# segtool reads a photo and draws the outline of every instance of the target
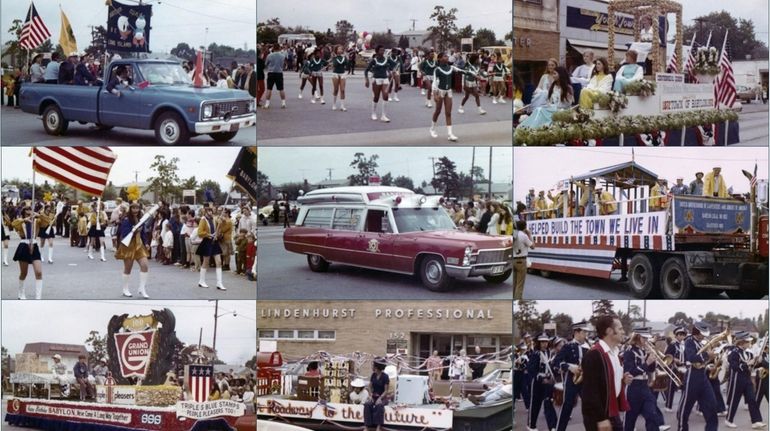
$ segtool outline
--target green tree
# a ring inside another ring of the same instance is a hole
[[[557,327],[556,334],[561,337],[566,338],[570,338],[572,335],[571,325],[573,324],[573,320],[571,316],[567,314],[563,313],[558,313],[554,315],[552,320],[556,323]]]
[[[269,177],[263,173],[259,170],[257,170],[256,178],[257,190],[257,197],[260,198],[267,194],[267,186],[269,182]]]
[[[386,49],[391,49],[397,46],[396,41],[394,37],[390,31],[384,33],[380,33],[376,32],[372,33],[372,37],[370,45],[373,50],[376,46],[381,45]]]
[[[358,170],[358,175],[355,174],[348,176],[349,185],[353,186],[360,185],[368,185],[369,177],[378,175],[376,169],[378,166],[377,161],[379,156],[375,154],[367,158],[363,152],[354,153],[354,160],[348,165],[351,167]]]
[[[397,187],[400,187],[405,188],[410,190],[414,190],[414,184],[412,179],[408,177],[404,176],[397,176],[393,181],[393,185]]]
[[[256,359],[256,355],[255,354],[252,358],[247,361],[244,365],[245,367],[253,370],[256,369],[257,363]]]
[[[200,188],[196,194],[199,203],[203,203],[207,202],[205,194],[206,190],[210,190],[212,197],[213,195],[215,205],[219,205],[223,204],[226,198],[226,193],[222,192],[219,183],[215,181],[211,180],[202,180],[200,183]]]
[[[618,315],[613,310],[613,303],[611,300],[604,299],[592,301],[592,319],[593,319],[599,316],[611,314],[612,315]]]
[[[178,189],[177,185],[180,180],[178,176],[178,166],[179,158],[175,157],[168,160],[162,155],[156,155],[153,162],[149,168],[156,174],[146,179],[149,183],[148,189],[156,194],[156,199],[162,199],[172,203],[171,199],[177,193]]]
[[[719,12],[714,12],[694,19],[694,24],[690,26],[684,26],[683,33],[684,43],[689,44],[694,32],[697,32],[697,42],[704,45],[711,32],[711,45],[721,49],[726,32],[728,32],[728,42],[730,46],[730,52],[731,60],[745,60],[747,55],[762,55],[753,59],[762,58],[767,58],[767,45],[761,40],[757,38],[752,20],[738,19],[731,16],[729,12],[723,10]]]
[[[540,330],[541,326],[539,313],[535,307],[537,303],[536,301],[530,301],[520,300],[515,303],[513,316],[514,318],[514,329],[518,331],[519,336],[526,332],[533,334]]]
[[[403,35],[402,34],[399,38],[398,43],[398,47],[402,49],[403,50],[405,50],[409,48],[409,41],[407,37]]]
[[[176,47],[175,47],[170,50],[170,54],[182,59],[190,61],[194,61],[196,57],[196,50],[188,45],[188,44],[184,42],[179,42]]]
[[[280,25],[280,18],[272,18],[264,22],[257,24],[257,43],[277,43],[279,35],[287,33],[287,29]],[[300,31],[294,31],[291,33],[300,33]]]
[[[387,173],[381,177],[380,182],[382,186],[392,186],[393,180],[393,178],[390,172]]]
[[[433,12],[429,18],[435,23],[427,28],[430,33],[426,40],[430,40],[437,45],[439,52],[445,51],[453,40],[454,34],[457,30],[456,22],[457,18],[455,14],[459,11],[455,8],[447,10],[442,6],[436,5]]]
[[[5,381],[10,375],[11,370],[10,365],[11,365],[10,356],[8,350],[3,345],[0,350],[0,368],[2,371],[2,380]]]
[[[19,43],[20,36],[23,23],[21,19],[14,19],[11,26],[7,32],[12,34],[15,37],[5,42],[2,54],[3,57],[10,56],[12,65],[18,67],[24,64],[24,59],[27,54],[27,50],[22,47]]]
[[[98,58],[100,56],[104,53],[106,48],[107,32],[106,27],[99,25],[92,29],[91,39],[91,43],[85,50],[86,53],[93,55]]]
[[[491,46],[496,45],[496,36],[493,30],[482,28],[477,30],[474,38],[474,47]]]
[[[504,39],[505,40],[513,40],[513,30],[512,30],[505,34]]]
[[[693,318],[688,316],[685,312],[677,311],[673,316],[668,319],[668,323],[677,325],[690,326],[693,322]]]
[[[340,44],[346,47],[349,41],[355,40],[355,30],[353,24],[344,19],[343,20],[337,21],[335,25],[335,40],[337,44]]]
[[[112,181],[109,181],[103,192],[102,196],[102,200],[113,200],[117,197],[117,193]]]
[[[438,191],[443,192],[443,195],[448,197],[457,195],[460,190],[459,176],[456,170],[456,164],[446,157],[441,157],[435,164],[435,175],[430,184]]]
[[[85,340],[85,344],[88,349],[88,362],[91,367],[95,365],[101,360],[107,360],[108,356],[107,351],[107,335],[101,336],[99,331],[93,330],[89,332],[89,337]]]

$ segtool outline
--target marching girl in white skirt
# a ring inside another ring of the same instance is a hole
[[[102,243],[105,236],[105,231],[108,221],[103,202],[97,210],[96,203],[93,203],[93,210],[89,217],[89,222],[90,226],[88,231],[89,243],[87,251],[88,258],[92,260],[94,259],[92,252],[94,249],[100,252],[100,259],[102,262],[106,262],[105,253],[105,247]]]
[[[323,97],[324,93],[323,84],[323,69],[328,66],[328,61],[322,58],[322,53],[320,48],[316,48],[313,52],[312,56],[309,60],[310,80],[314,90],[313,98],[311,98],[311,103],[316,103],[315,100],[320,100],[320,104],[325,104]]]
[[[50,204],[46,204],[41,214],[38,214],[38,228],[37,237],[39,240],[39,250],[43,250],[47,241],[48,245],[48,263],[53,264],[52,256],[53,258],[53,241],[55,237],[55,233],[52,228],[50,234],[48,232],[50,225],[55,222],[55,215],[54,215]]]
[[[345,102],[346,73],[349,61],[342,45],[337,45],[335,48],[335,55],[331,60],[332,65],[333,103],[332,110],[337,110],[337,96],[340,96],[340,111],[346,111]]]
[[[375,53],[364,72],[365,80],[365,87],[369,88],[370,83],[369,78],[369,72],[372,72],[374,82],[372,86],[373,95],[371,119],[375,121],[377,120],[376,110],[380,95],[382,95],[383,101],[380,119],[383,122],[391,122],[386,115],[386,108],[388,101],[388,88],[390,72],[392,71],[393,65],[390,59],[384,55],[384,48],[381,44],[376,47]]]
[[[463,70],[465,75],[464,85],[465,94],[457,113],[464,114],[464,105],[470,96],[474,97],[478,110],[479,114],[483,116],[487,112],[480,107],[479,84],[479,79],[487,74],[483,71],[481,71],[478,65],[479,58],[479,54],[471,54],[469,57]]]
[[[392,89],[393,98],[391,99],[396,102],[400,102],[400,99],[398,97],[398,93],[401,88],[400,82],[401,64],[400,49],[395,48],[390,51],[388,58],[393,65],[390,75],[389,91],[390,93]]]
[[[501,53],[497,52],[496,55],[496,61],[492,69],[492,95],[493,93],[492,103],[494,104],[498,103],[505,104],[505,91],[506,93],[505,77],[509,74],[509,70],[505,65]]]
[[[434,71],[437,65],[435,57],[435,51],[431,50],[428,54],[425,59],[420,66],[424,81],[423,84],[427,89],[426,100],[426,104],[425,106],[429,108],[433,107],[431,100],[432,100],[433,83],[434,75]]]
[[[196,254],[201,257],[200,278],[198,286],[204,288],[210,287],[205,283],[205,278],[210,259],[214,258],[216,269],[216,288],[219,290],[227,290],[224,286],[222,280],[222,249],[218,242],[219,228],[213,217],[213,208],[209,206],[204,209],[204,214],[199,223],[197,232],[202,241],[196,250]]]
[[[443,104],[447,128],[449,141],[457,141],[458,139],[452,132],[452,122],[451,117],[453,92],[452,87],[453,71],[463,71],[448,63],[448,57],[446,53],[440,53],[437,64],[434,70],[433,85],[434,100],[436,104],[432,119],[430,134],[433,138],[439,137],[435,129],[437,121],[442,109]]]
[[[124,268],[122,275],[122,294],[126,297],[132,297],[128,284],[134,261],[138,262],[140,269],[140,280],[138,292],[144,299],[148,299],[149,297],[146,291],[146,286],[148,278],[148,254],[143,234],[143,230],[140,226],[132,235],[131,232],[141,219],[143,215],[140,204],[134,202],[130,206],[126,215],[121,218],[117,232],[118,240],[118,246],[114,257],[119,260],[123,260]],[[122,244],[122,239],[131,234],[131,239],[128,246]]]
[[[35,277],[35,299],[42,299],[42,293],[43,284],[42,273],[42,262],[39,248],[37,243],[31,242],[28,240],[33,237],[38,215],[32,212],[31,207],[24,207],[21,212],[20,217],[12,221],[12,228],[19,234],[21,241],[18,246],[14,255],[13,260],[19,263],[20,270],[18,292],[18,299],[26,299],[26,294],[24,284],[28,273],[29,265],[33,266]]]
[[[9,266],[8,260],[10,237],[6,232],[6,226],[11,227],[11,221],[7,214],[3,210],[2,219],[2,223],[0,223],[0,236],[2,240],[2,262],[3,266]]]

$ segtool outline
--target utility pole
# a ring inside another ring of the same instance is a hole
[[[138,186],[138,172],[140,171],[136,170],[132,172],[136,173],[135,174],[135,182]]]
[[[415,19],[410,19],[411,22],[412,20],[412,28],[411,28],[413,32],[415,29],[415,24],[417,20]]]
[[[476,146],[472,147],[472,160],[470,173],[471,179],[471,184],[470,197],[469,195],[470,200],[473,200],[474,192],[475,194],[475,182],[474,178],[475,162],[475,150]]]
[[[491,201],[492,198],[492,147],[489,147],[489,158],[488,179],[488,196]]]
[[[433,174],[432,179],[435,179],[436,172],[435,171],[435,157],[428,157],[431,161],[432,170]]]
[[[213,341],[212,349],[216,352],[216,342],[217,332],[218,312],[218,300],[215,300],[214,324],[214,328]]]
[[[328,172],[328,179],[331,180],[332,178],[332,174],[333,170],[336,170],[333,168],[326,168],[326,169]]]

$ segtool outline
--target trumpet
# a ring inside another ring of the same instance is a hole
[[[664,372],[670,379],[674,383],[678,386],[682,386],[681,380],[671,367],[674,359],[672,355],[664,355],[656,349],[654,345],[647,339],[644,339],[645,346],[647,351],[654,356],[657,368]]]

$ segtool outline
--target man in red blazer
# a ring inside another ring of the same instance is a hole
[[[628,372],[624,374],[619,355],[619,348],[624,336],[624,332],[621,322],[616,316],[610,315],[597,317],[595,323],[597,335],[599,339],[589,351],[584,355],[581,366],[583,371],[584,383],[581,391],[584,426],[587,431],[623,431],[623,424],[620,414],[630,409],[625,397],[625,385],[629,385],[633,378]]]

